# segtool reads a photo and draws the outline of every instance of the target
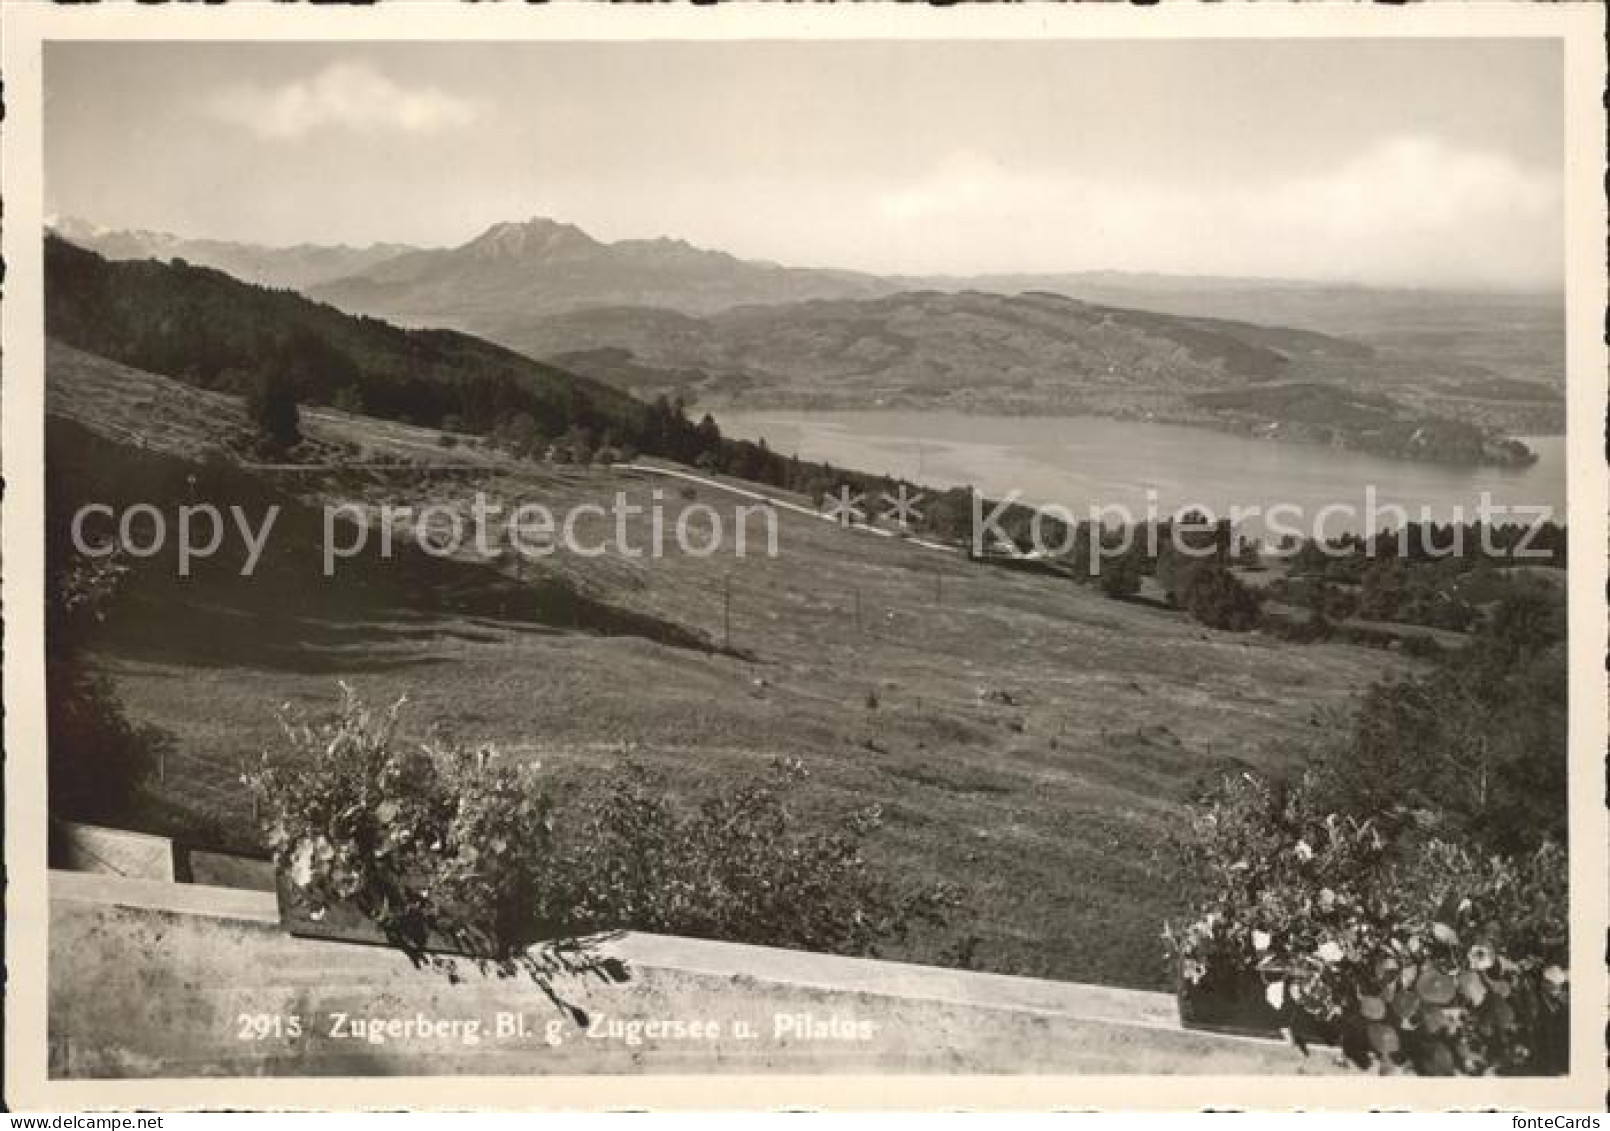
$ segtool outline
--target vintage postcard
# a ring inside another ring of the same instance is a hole
[[[3,11],[6,1102],[12,1109],[774,1107],[1585,1110],[1605,1103],[1606,477],[1604,11],[1594,4],[884,7],[381,4],[368,9],[14,4]]]

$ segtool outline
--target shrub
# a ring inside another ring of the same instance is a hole
[[[430,954],[447,945],[504,974],[526,972],[574,1016],[578,1012],[555,997],[549,979],[559,972],[600,972],[613,979],[625,976],[618,961],[596,957],[586,941],[564,940],[533,948],[536,941],[553,938],[554,857],[549,802],[535,784],[533,768],[504,765],[491,747],[469,748],[435,739],[421,745],[396,742],[395,731],[402,699],[381,714],[368,710],[346,685],[336,719],[321,723],[282,713],[285,748],[280,755],[265,753],[258,769],[244,780],[259,798],[268,847],[296,897],[318,918],[340,903],[357,909],[418,963],[453,970],[453,961]]]
[[[47,532],[48,585],[45,615],[46,631],[47,792],[50,811],[57,816],[106,821],[125,817],[161,748],[171,744],[171,737],[158,728],[129,721],[109,681],[91,668],[84,653],[91,634],[108,617],[110,604],[130,572],[124,556],[113,547],[106,556],[84,557],[69,548],[57,522]]]
[[[519,412],[493,426],[490,436],[493,445],[519,458],[540,459],[548,448],[548,443],[537,420],[529,412]]]
[[[619,976],[619,964],[597,959],[581,936],[625,928],[852,954],[872,954],[883,940],[898,940],[918,921],[934,921],[954,901],[948,887],[900,897],[883,886],[863,853],[864,839],[880,820],[876,809],[854,813],[836,830],[802,832],[787,794],[805,773],[797,763],[778,764],[772,777],[685,810],[674,805],[641,768],[629,764],[562,814],[530,768],[505,765],[490,747],[468,748],[436,738],[421,745],[396,741],[400,701],[386,712],[370,712],[346,685],[336,718],[320,723],[287,713],[282,716],[285,743],[244,780],[259,798],[268,847],[298,899],[316,916],[339,904],[357,910],[419,963],[452,966],[431,954],[444,942],[503,973],[528,972],[550,992],[553,973],[584,971]],[[535,940],[570,939],[533,949]]]
[[[1099,563],[1099,585],[1104,595],[1115,598],[1132,597],[1140,591],[1143,575],[1144,554],[1137,548],[1131,547],[1121,554],[1102,557]]]
[[[89,820],[115,820],[125,818],[139,791],[140,784],[155,763],[159,749],[171,745],[173,738],[160,728],[130,722],[108,680],[75,663],[59,662],[47,666],[47,722],[48,744],[47,789],[50,810],[54,815]]]
[[[1508,856],[1533,851],[1543,839],[1565,841],[1568,784],[1566,658],[1562,647],[1503,660],[1488,654],[1480,636],[1471,645],[1446,657],[1438,668],[1424,675],[1377,682],[1361,698],[1351,721],[1338,730],[1338,742],[1315,761],[1316,802],[1322,809],[1376,817],[1385,832],[1435,823],[1440,835]]]
[[[1178,593],[1179,604],[1197,621],[1212,628],[1233,631],[1247,631],[1257,625],[1260,601],[1257,594],[1238,580],[1224,565],[1217,561],[1201,561],[1193,564],[1184,570]]]
[[[1305,618],[1264,609],[1260,611],[1257,624],[1259,630],[1273,637],[1295,643],[1308,644],[1330,638],[1336,630],[1328,620],[1315,614]]]
[[[51,658],[65,660],[77,656],[97,626],[105,621],[111,601],[127,579],[130,569],[125,556],[115,545],[97,547],[95,556],[84,555],[68,545],[65,532],[54,527],[48,532],[47,567],[49,573],[45,615],[47,653]]]
[[[263,445],[269,449],[282,451],[295,446],[301,439],[299,412],[293,388],[288,380],[272,373],[255,376],[245,394],[245,407],[248,418],[256,428]]]
[[[1422,1073],[1549,1073],[1567,1070],[1568,988],[1565,853],[1552,843],[1520,858],[1484,857],[1441,839],[1393,845],[1370,822],[1313,812],[1303,786],[1285,789],[1246,776],[1230,781],[1199,816],[1182,842],[1187,869],[1206,894],[1200,917],[1177,933],[1165,931],[1187,984],[1230,982],[1251,972],[1265,981],[1270,1004],[1283,1011],[1295,1032],[1337,1040],[1354,1063]]]
[[[897,896],[881,882],[863,853],[864,840],[881,820],[876,808],[854,812],[840,827],[827,831],[802,831],[788,794],[806,774],[799,762],[778,762],[769,778],[707,801],[689,811],[679,811],[639,765],[625,765],[586,806],[562,872],[569,886],[568,915],[572,929],[628,928],[855,955],[875,954],[880,943],[900,940],[917,922],[937,922],[954,897],[948,888]]]

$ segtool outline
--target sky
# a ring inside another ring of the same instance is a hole
[[[1387,285],[1555,290],[1563,287],[1563,95],[1560,44],[1546,40],[1328,40],[597,43],[50,43],[45,56],[46,212],[101,224],[261,243],[462,243],[496,222],[543,216],[574,223],[601,240],[670,236],[744,256],[798,265],[917,275],[1108,270],[1318,279]]]

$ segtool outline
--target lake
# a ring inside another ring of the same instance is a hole
[[[1566,498],[1566,453],[1564,436],[1525,438],[1540,460],[1526,469],[1466,468],[1393,459],[1315,445],[1277,442],[1181,426],[1085,417],[1019,417],[916,411],[816,412],[786,411],[727,411],[716,415],[725,436],[766,440],[771,450],[938,487],[971,485],[991,499],[1017,492],[1025,503],[1060,505],[1082,519],[1098,506],[1117,506],[1143,520],[1149,505],[1163,518],[1186,506],[1199,506],[1222,518],[1234,507],[1266,509],[1280,503],[1300,508],[1301,520],[1288,511],[1276,517],[1283,526],[1300,525],[1307,534],[1317,520],[1327,535],[1396,525],[1390,506],[1402,507],[1410,519],[1476,520],[1483,491],[1489,494],[1498,521],[1531,521],[1531,513],[1504,515],[1496,507],[1547,506],[1563,521]],[[1374,490],[1376,523],[1366,523],[1370,488]],[[1248,518],[1248,533],[1261,532],[1262,522]],[[1321,515],[1323,507],[1351,507]]]

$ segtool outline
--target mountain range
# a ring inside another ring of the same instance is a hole
[[[47,229],[76,245],[111,260],[176,260],[221,270],[241,280],[268,287],[301,290],[367,270],[415,248],[405,244],[377,243],[366,246],[303,244],[280,247],[233,241],[188,238],[161,231],[106,229],[74,217],[47,221]]]
[[[352,312],[472,330],[489,318],[560,313],[595,306],[649,306],[699,315],[742,305],[765,305],[820,299],[865,299],[913,291],[1017,293],[1044,291],[1109,306],[1306,329],[1377,344],[1431,344],[1463,356],[1468,352],[1502,355],[1506,362],[1540,371],[1558,368],[1563,359],[1563,296],[1557,293],[1413,290],[1299,280],[1177,275],[1106,270],[972,275],[900,275],[794,267],[747,259],[668,238],[601,241],[572,225],[537,216],[525,222],[499,222],[456,248],[428,248],[399,243],[275,247],[243,242],[188,238],[163,232],[110,230],[69,217],[46,224],[58,235],[110,259],[179,258],[264,285],[301,289]]]
[[[1054,293],[1106,306],[1310,330],[1395,349],[1418,350],[1488,368],[1497,376],[1563,385],[1563,296],[1556,294],[1406,290],[1292,280],[1181,276],[1111,271],[977,275],[888,275],[789,266],[741,258],[669,238],[599,241],[575,226],[539,217],[523,223],[498,223],[459,247],[412,250],[312,285],[309,293],[340,308],[409,324],[446,325],[508,342],[526,319],[599,307],[650,307],[696,315],[716,314],[739,306],[788,304],[824,300],[869,300],[910,292]]]
[[[1091,413],[1202,424],[1397,450],[1403,422],[1461,424],[1460,441],[1437,449],[1461,462],[1480,461],[1482,432],[1548,433],[1563,426],[1563,305],[1558,296],[1401,291],[1299,282],[1092,272],[1083,274],[924,278],[781,266],[664,238],[601,241],[572,225],[540,217],[492,226],[459,247],[264,247],[59,223],[58,234],[111,258],[178,258],[272,286],[292,288],[346,312],[377,317],[398,325],[458,329],[637,395],[673,394],[705,407],[942,408],[972,411]],[[1389,440],[1370,433],[1347,402],[1371,398],[1392,420]],[[1327,406],[1354,423],[1342,438],[1319,419]],[[1250,388],[1273,383],[1297,386],[1300,392]],[[1199,393],[1233,394],[1204,402]]]
[[[515,313],[548,314],[601,305],[638,305],[704,314],[750,303],[776,304],[823,298],[866,298],[888,293],[893,289],[885,280],[855,273],[785,267],[774,263],[745,260],[670,238],[600,242],[573,225],[536,218],[525,223],[498,223],[462,246],[444,249],[417,249],[346,277],[313,287],[312,296],[352,312],[372,314],[398,321],[444,323],[475,332],[484,332],[488,321]]]

